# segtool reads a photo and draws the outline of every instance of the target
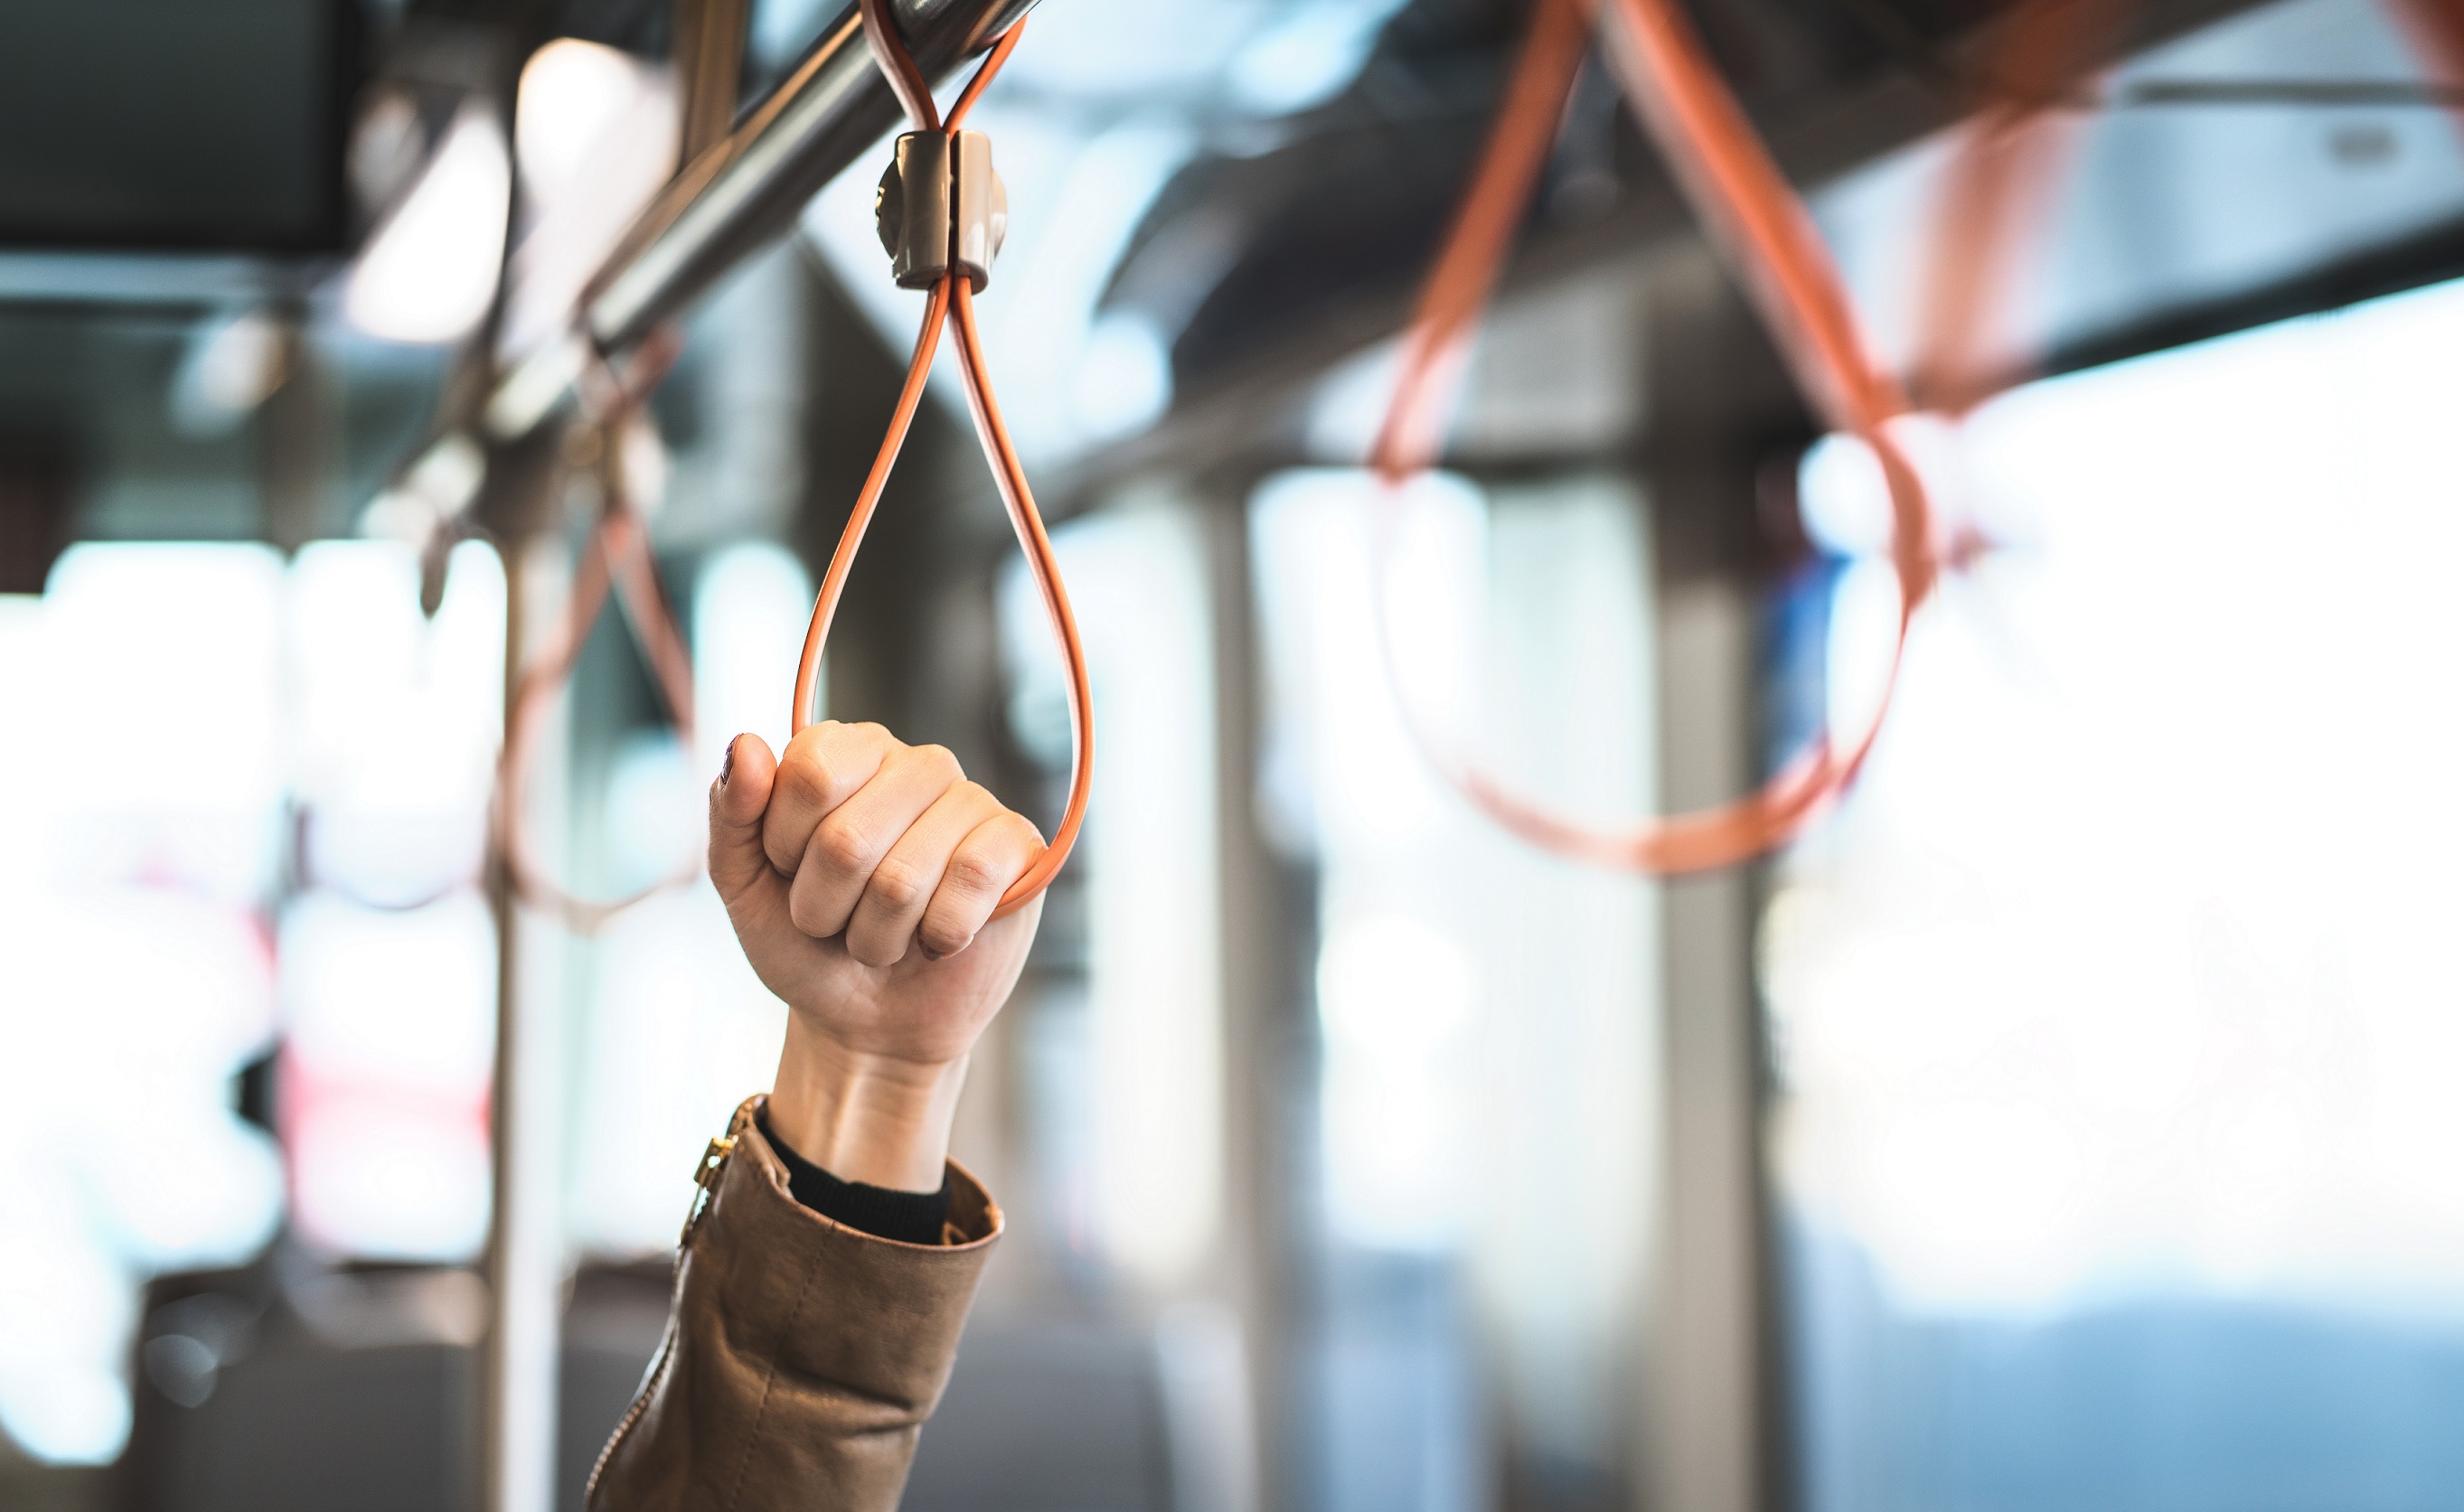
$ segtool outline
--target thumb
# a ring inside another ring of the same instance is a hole
[[[759,736],[747,734],[737,736],[728,746],[720,774],[710,791],[709,871],[721,898],[731,903],[772,872],[762,843],[762,824],[777,772],[777,758]]]

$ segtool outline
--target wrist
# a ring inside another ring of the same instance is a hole
[[[964,1057],[946,1063],[918,1063],[853,1049],[791,1015],[778,1076],[767,1107],[770,1130],[804,1159],[841,1180],[898,1191],[931,1192],[941,1187],[952,1124],[968,1063]]]

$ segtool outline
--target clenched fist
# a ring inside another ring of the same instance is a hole
[[[1001,895],[1045,848],[1036,828],[965,776],[947,749],[906,745],[878,725],[821,722],[793,737],[781,759],[757,735],[737,736],[711,795],[710,871],[752,966],[792,1011],[788,1038],[769,1113],[772,1130],[797,1151],[843,1179],[918,1192],[939,1187],[951,1118],[972,1046],[1015,986],[1041,912],[1041,899],[997,922],[990,917]]]

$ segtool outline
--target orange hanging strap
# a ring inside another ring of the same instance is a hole
[[[2014,303],[2026,248],[2039,240],[2065,161],[2084,128],[2079,91],[2082,80],[2119,31],[2124,0],[2021,0],[1996,25],[1971,114],[1957,127],[1937,203],[1911,381],[1917,399],[1929,409],[1960,416],[2024,373],[2023,354],[2001,345],[2010,336],[1998,320]]]
[[[1893,557],[1901,579],[1904,619],[1931,591],[1935,570],[1930,504],[1914,469],[1884,430],[1888,423],[1908,412],[1910,401],[1864,339],[1842,278],[1799,198],[1789,186],[1673,0],[1617,0],[1610,53],[1629,99],[1704,224],[1727,254],[1809,402],[1833,427],[1857,435],[1875,449],[1889,482],[1894,516]]]
[[[1888,678],[1894,683],[1908,621],[1932,587],[1936,566],[1931,512],[1921,479],[1886,428],[1908,404],[1863,340],[1841,280],[1806,214],[1671,0],[1617,0],[1612,56],[1626,94],[1706,229],[1728,256],[1808,399],[1832,426],[1863,438],[1881,462],[1892,498],[1902,613]],[[1404,340],[1401,370],[1371,463],[1387,485],[1389,539],[1404,482],[1438,463],[1444,418],[1459,395],[1475,318],[1493,290],[1554,135],[1586,45],[1587,12],[1575,0],[1541,0],[1495,124]],[[1609,832],[1579,824],[1524,798],[1438,739],[1393,678],[1408,724],[1443,777],[1493,821],[1538,846],[1573,858],[1657,874],[1710,869],[1756,857],[1793,837],[1852,781],[1878,734],[1882,712],[1845,741],[1821,734],[1761,790],[1724,806]],[[1381,604],[1380,635],[1391,634]]]
[[[945,322],[957,344],[970,412],[997,487],[1043,599],[1067,667],[1073,753],[1071,788],[1060,824],[1043,853],[1004,893],[992,917],[1007,916],[1042,893],[1063,866],[1083,825],[1093,781],[1090,682],[1081,639],[1054,553],[1024,471],[995,400],[973,306],[974,286],[953,252],[949,271],[934,284],[891,424],[825,572],[803,645],[793,696],[792,730],[800,732],[819,720],[818,688],[826,641],[848,574],[917,410]],[[886,0],[861,0],[867,34],[880,67],[897,92],[916,132],[955,134],[1023,37],[1023,22],[1013,24],[979,68],[944,121],[939,118],[911,56],[889,18]]]
[[[902,109],[915,130],[928,132],[941,128],[930,87],[897,32],[890,13],[889,0],[858,0],[867,44],[877,67],[900,101]]]

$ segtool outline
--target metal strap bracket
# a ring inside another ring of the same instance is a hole
[[[897,137],[893,161],[881,181],[875,203],[877,231],[892,262],[892,277],[902,288],[929,290],[956,266],[978,294],[987,285],[992,264],[1005,237],[1007,217],[1006,188],[993,168],[990,139],[980,132],[961,130],[954,132],[910,132]]]

